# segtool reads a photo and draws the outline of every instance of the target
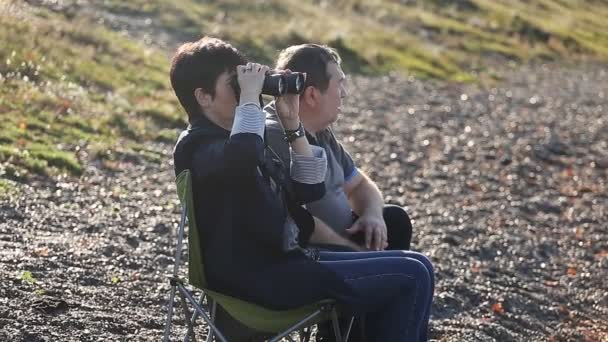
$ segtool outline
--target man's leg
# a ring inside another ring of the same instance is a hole
[[[428,314],[432,300],[433,288],[432,266],[426,257],[420,254],[409,252],[385,251],[383,252],[369,252],[347,253],[322,252],[320,262],[342,276],[369,302],[370,306],[377,305],[376,309],[372,309],[366,320],[367,341],[413,341],[426,340],[428,325]],[[355,334],[353,337],[360,337]]]
[[[430,315],[430,310],[435,283],[433,266],[426,256],[417,252],[405,251],[391,251],[369,252],[344,252],[336,253],[332,251],[321,251],[322,261],[350,260],[363,259],[373,257],[405,257],[415,259],[419,261],[426,267],[430,277],[431,289],[431,295],[427,304],[427,310],[425,313],[425,324],[421,329],[423,335],[421,337],[423,340],[428,338],[428,322]],[[351,336],[348,342],[358,342],[365,341],[364,336],[365,317],[356,317],[351,332]],[[319,331],[319,341],[327,341],[334,342],[332,326],[326,323],[318,325]]]
[[[386,205],[383,210],[383,216],[387,229],[388,246],[386,250],[409,250],[412,237],[412,226],[411,221],[407,213],[402,207],[394,205]],[[354,322],[352,329],[352,334],[349,342],[360,342],[361,340],[364,317],[357,317]],[[332,328],[330,324],[327,323],[318,325],[320,340],[330,342],[334,340],[332,333]],[[364,233],[360,233],[350,237],[356,244],[363,244],[365,237]],[[349,252],[348,248],[334,248],[328,247],[329,250],[340,252]],[[353,220],[357,219],[357,215],[353,213]]]
[[[386,205],[383,210],[383,215],[387,229],[388,241],[388,245],[387,250],[409,250],[412,238],[412,226],[411,221],[407,213],[402,207],[394,205]]]

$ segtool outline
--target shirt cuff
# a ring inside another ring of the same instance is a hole
[[[323,182],[325,179],[327,168],[327,159],[325,150],[321,147],[317,146],[310,146],[314,155],[310,157],[300,155],[291,150],[291,159],[290,176],[295,181],[306,184],[317,184]]]
[[[253,133],[259,135],[263,139],[265,123],[265,116],[257,103],[249,102],[236,107],[235,112],[235,116],[231,132],[231,136],[241,133]]]

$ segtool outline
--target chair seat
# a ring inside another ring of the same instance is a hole
[[[248,302],[207,289],[201,289],[220,305],[234,318],[250,328],[260,331],[271,333],[277,333],[285,330],[295,324],[301,321],[312,313],[326,305],[331,305],[336,302],[333,300],[323,300],[315,303],[289,310],[273,310]],[[311,324],[330,319],[330,312],[326,312],[318,316]]]

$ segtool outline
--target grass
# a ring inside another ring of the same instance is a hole
[[[24,283],[31,285],[35,284],[37,281],[30,271],[24,271],[20,278],[20,280]]]
[[[168,141],[168,129],[185,126],[183,116],[168,84],[168,60],[164,54],[102,27],[84,18],[68,21],[62,14],[40,9],[30,9],[27,20],[4,15],[0,17],[0,46],[0,108],[0,163],[5,179],[24,180],[35,173],[50,176],[63,173],[79,176],[88,160],[99,157],[86,152],[113,150],[126,145],[137,147],[153,140]]]
[[[485,73],[492,77],[492,67],[496,57],[523,63],[538,60],[561,60],[569,62],[592,59],[608,61],[608,4],[600,1],[548,0],[435,0],[404,2],[384,0],[338,0],[334,1],[264,0],[246,2],[234,0],[206,2],[191,0],[146,0],[90,2],[84,5],[90,11],[81,11],[76,3],[66,2],[61,10],[52,10],[41,5],[34,7],[17,0],[6,0],[0,7],[0,119],[0,176],[5,179],[22,181],[33,175],[53,176],[59,174],[81,175],[87,162],[97,158],[110,167],[129,154],[155,162],[163,158],[146,146],[151,141],[173,143],[185,117],[172,92],[168,81],[169,51],[161,51],[103,25],[90,13],[120,15],[128,22],[147,21],[154,30],[167,33],[176,42],[196,39],[205,33],[229,40],[257,61],[272,64],[279,50],[289,45],[310,42],[327,44],[338,49],[344,59],[345,70],[350,73],[379,74],[395,70],[423,77],[462,82],[473,82]],[[13,186],[2,180],[0,192]]]
[[[539,60],[575,59],[589,56],[602,60],[608,60],[608,23],[604,20],[608,15],[608,4],[596,1],[548,0],[460,0],[456,1],[432,0],[405,3],[385,0],[349,0],[325,1],[273,0],[245,2],[230,0],[210,2],[203,5],[193,1],[174,2],[166,0],[147,1],[139,0],[126,4],[118,1],[105,2],[103,10],[118,13],[127,10],[142,17],[149,17],[162,29],[193,39],[204,33],[226,38],[258,60],[271,64],[278,51],[291,43],[316,42],[337,46],[346,57],[347,72],[382,73],[388,70],[402,70],[422,76],[453,80],[473,80],[470,69],[497,55],[520,62]]]

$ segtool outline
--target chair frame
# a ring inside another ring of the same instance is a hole
[[[201,293],[198,300],[194,299],[193,292],[186,287],[187,281],[178,277],[181,261],[185,230],[187,224],[192,229],[188,221],[188,203],[180,197],[182,204],[181,217],[178,229],[177,243],[173,271],[169,281],[171,287],[169,297],[167,315],[164,333],[163,342],[169,342],[175,303],[175,296],[178,295],[188,329],[183,339],[184,342],[192,341],[196,342],[194,326],[199,315],[209,327],[205,342],[211,342],[217,339],[222,342],[229,342],[214,323],[215,316],[218,303],[203,289],[197,288]],[[285,330],[269,338],[267,342],[277,342],[284,338],[294,341],[290,335],[297,331],[301,342],[310,342],[312,327],[321,320],[322,316],[330,316],[335,335],[336,341],[347,342],[349,337],[354,317],[350,317],[343,337],[338,318],[338,312],[335,302],[328,301],[302,319]],[[188,307],[189,303],[194,308],[192,314]],[[207,308],[202,305],[206,300]],[[185,170],[181,173],[190,171]],[[187,177],[191,177],[188,173]]]

